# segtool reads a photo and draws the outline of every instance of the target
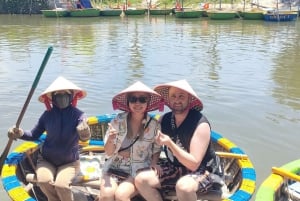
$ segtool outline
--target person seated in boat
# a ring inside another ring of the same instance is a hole
[[[214,187],[220,189],[223,183],[222,177],[223,171],[219,163],[219,159],[216,155],[210,141],[211,130],[209,121],[201,112],[203,105],[201,101],[186,80],[180,80],[156,86],[154,90],[162,95],[166,105],[172,110],[160,117],[161,128],[156,137],[156,142],[163,146],[167,160],[160,162],[160,167],[162,171],[150,170],[139,172],[135,178],[135,185],[141,195],[148,201],[162,201],[163,199],[158,189],[162,190],[175,191],[177,199],[181,201],[196,201],[199,194],[204,194]],[[218,183],[214,183],[214,179],[217,179]]]
[[[86,91],[80,88],[68,80],[62,77],[58,77],[39,97],[39,101],[45,104],[47,109],[40,117],[36,125],[32,130],[24,131],[20,128],[13,127],[9,129],[8,134],[9,138],[17,139],[18,138],[31,141],[38,140],[42,134],[46,132],[46,137],[44,143],[40,149],[37,161],[36,170],[37,183],[49,201],[73,201],[74,199],[70,187],[72,180],[80,171],[79,154],[79,140],[86,141],[90,139],[91,133],[84,112],[76,108],[77,100],[84,98],[86,95]]]
[[[79,9],[84,9],[83,5],[82,5],[80,0],[76,1],[76,8]]]
[[[100,201],[113,200],[128,200],[138,194],[134,185],[134,178],[137,172],[138,171],[144,168],[155,168],[159,158],[161,150],[161,146],[156,143],[154,138],[158,129],[161,127],[155,118],[148,114],[149,111],[158,110],[156,109],[162,110],[164,105],[161,96],[150,88],[139,81],[138,81],[133,84],[112,98],[113,109],[124,111],[118,114],[110,123],[104,139],[104,147],[107,159],[104,165],[100,188]]]

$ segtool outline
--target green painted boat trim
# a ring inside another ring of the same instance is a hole
[[[44,17],[68,17],[70,13],[69,12],[68,10],[63,10],[61,9],[57,10],[59,9],[56,9],[52,10],[41,10],[42,13]]]
[[[231,11],[225,12],[227,11],[207,11],[208,17],[213,20],[225,20],[234,19],[236,16],[236,12]]]
[[[149,12],[150,15],[170,15],[172,11],[171,7],[170,9],[150,9]]]
[[[264,15],[262,14],[265,14],[261,11],[262,12],[256,11],[258,12],[254,11],[256,12],[252,11],[245,11],[241,12],[241,15],[243,19],[248,20],[263,20]]]
[[[95,17],[100,16],[100,10],[96,8],[88,8],[86,9],[78,9],[70,10],[70,16],[73,17]]]
[[[175,17],[178,18],[198,18],[202,16],[204,11],[200,10],[190,10],[186,11],[175,11]]]
[[[122,13],[122,9],[108,9],[104,10],[100,10],[100,16],[120,16]]]
[[[144,15],[146,13],[146,9],[127,9],[129,10],[124,10],[125,15]]]

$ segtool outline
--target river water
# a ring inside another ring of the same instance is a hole
[[[163,83],[185,78],[192,86],[204,103],[203,113],[209,118],[213,129],[232,141],[245,151],[252,161],[257,173],[257,188],[270,172],[272,166],[280,166],[299,157],[300,103],[300,54],[300,21],[273,23],[261,21],[244,21],[239,19],[227,21],[211,21],[205,18],[195,19],[177,19],[173,16],[151,17],[121,17],[71,18],[51,19],[40,16],[17,16],[1,15],[0,20],[0,88],[1,96],[0,101],[1,121],[0,126],[1,154],[7,142],[7,129],[16,122],[48,47],[53,46],[53,52],[37,86],[21,123],[21,127],[25,129],[31,128],[45,108],[37,99],[40,93],[48,87],[56,77],[61,75],[87,90],[88,96],[77,105],[90,116],[114,112],[111,105],[111,97],[138,79],[151,87]],[[1,185],[0,201],[10,200]],[[13,145],[12,149],[22,142],[17,140]]]

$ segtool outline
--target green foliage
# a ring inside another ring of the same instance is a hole
[[[40,10],[44,9],[48,9],[48,0],[0,0],[0,13],[5,14],[40,14]]]

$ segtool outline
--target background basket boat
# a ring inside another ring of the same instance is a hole
[[[218,192],[218,195],[222,194],[222,198],[228,201],[232,200],[237,201],[249,201],[254,193],[256,185],[256,173],[251,161],[247,155],[238,147],[232,142],[218,133],[212,131],[211,136],[212,145],[213,145],[221,159],[221,163],[224,168],[225,172],[224,176],[226,185],[222,188],[222,192]],[[45,139],[46,134],[43,134],[38,141],[30,142],[24,142],[11,152],[8,156],[3,167],[1,175],[3,185],[10,198],[15,201],[34,200],[45,200],[45,197],[36,184],[34,174],[37,156],[37,151]],[[90,160],[97,161],[99,168],[104,164],[104,158],[103,137],[107,129],[109,123],[116,114],[102,115],[88,118],[92,133],[92,139],[86,143],[80,142],[81,150],[81,161],[86,165],[90,165],[86,161]],[[92,176],[86,175],[81,176],[72,184],[72,188],[75,198],[81,201],[88,201],[91,197],[95,198],[100,193],[99,188],[99,178],[85,179],[81,178],[92,178]],[[176,199],[173,192],[163,192],[164,199]],[[215,192],[211,192],[205,197],[215,196]],[[94,156],[94,158],[87,158],[87,156],[91,157]],[[97,171],[102,172],[101,169]],[[158,118],[158,116],[152,115]]]
[[[176,10],[175,13],[176,18],[198,18],[202,16],[204,12],[203,10],[194,10],[184,9],[182,10]]]
[[[166,9],[158,8],[153,8],[149,9],[149,14],[152,15],[170,15],[172,12],[172,8],[164,8]]]
[[[292,11],[276,10],[272,10],[274,11],[269,11],[264,14],[264,20],[267,21],[271,21],[275,22],[282,21],[293,21],[297,20],[298,16],[298,11]]]
[[[257,192],[255,201],[299,201],[300,199],[300,159],[298,159],[285,164],[279,168],[275,167],[272,168],[272,172],[262,183],[259,187]]]
[[[145,15],[146,11],[146,9],[144,8],[127,8],[129,9],[125,9],[124,12],[125,15]]]
[[[73,17],[95,17],[100,16],[100,10],[97,8],[87,8],[83,9],[73,9],[68,12],[70,12],[70,16]]]
[[[41,10],[42,13],[44,17],[68,17],[70,14],[68,10],[67,9],[57,8],[58,9],[48,10]]]
[[[228,10],[221,10],[216,9],[212,10],[207,10],[207,14],[210,19],[215,20],[228,20],[233,19],[235,18],[237,14],[236,11]]]
[[[109,9],[101,9],[100,12],[100,16],[120,16],[122,13],[122,9],[113,9],[107,8]]]
[[[239,14],[243,19],[248,20],[263,20],[264,17],[264,13],[265,11],[261,9],[257,8],[252,8],[254,9],[249,9],[239,12],[241,14]]]

